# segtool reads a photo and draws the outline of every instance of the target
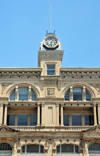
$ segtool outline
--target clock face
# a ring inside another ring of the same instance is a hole
[[[52,47],[51,48],[56,46],[57,44],[57,40],[54,38],[50,37],[46,39],[45,42],[48,47]]]

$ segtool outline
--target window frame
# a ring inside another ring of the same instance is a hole
[[[55,76],[56,74],[56,65],[54,64],[47,64],[46,67],[47,75],[50,76]],[[48,66],[54,66],[54,69],[50,68],[52,69],[48,69]],[[54,74],[48,74],[48,72],[54,72]]]

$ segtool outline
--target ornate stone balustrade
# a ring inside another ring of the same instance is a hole
[[[8,127],[12,128],[16,130],[25,131],[65,131],[63,132],[68,131],[79,131],[86,130],[93,127],[94,126],[70,126],[56,127],[50,127],[40,126],[42,127],[38,126],[40,127],[34,126],[10,126]]]

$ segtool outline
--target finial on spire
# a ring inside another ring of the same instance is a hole
[[[51,32],[51,24],[52,12],[52,1],[50,4],[50,34]]]

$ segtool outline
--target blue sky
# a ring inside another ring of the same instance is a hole
[[[0,0],[0,67],[37,67],[38,61],[38,55],[39,45],[45,36],[46,30],[50,30],[50,2],[52,2],[52,33],[55,29],[57,36],[62,43],[62,49],[65,51],[62,63],[62,67],[100,67],[100,0]]]

